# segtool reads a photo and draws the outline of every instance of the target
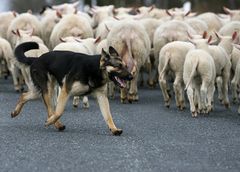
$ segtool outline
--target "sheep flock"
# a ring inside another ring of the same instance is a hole
[[[166,107],[169,108],[174,94],[176,105],[180,110],[184,110],[187,103],[189,101],[191,115],[195,117],[199,114],[207,114],[214,110],[214,95],[216,94],[221,104],[227,108],[230,108],[232,103],[237,104],[238,100],[240,88],[240,42],[239,38],[240,30],[240,10],[232,10],[223,6],[224,14],[209,12],[199,14],[191,11],[185,11],[181,8],[163,9],[158,9],[156,6],[127,8],[123,7],[117,8],[112,5],[104,6],[95,6],[85,11],[78,11],[79,2],[51,6],[45,7],[40,14],[32,14],[31,11],[19,14],[13,11],[4,12],[0,13],[0,57],[1,62],[0,71],[1,77],[7,78],[10,74],[13,81],[14,89],[19,92],[29,88],[31,83],[31,79],[29,73],[29,67],[19,63],[14,56],[14,50],[20,43],[32,41],[39,43],[39,49],[26,52],[26,55],[37,58],[42,54],[54,50],[65,50],[83,53],[91,55],[101,53],[102,49],[108,50],[109,45],[114,47],[122,58],[128,70],[134,76],[133,80],[128,82],[128,87],[124,89],[115,88],[114,83],[108,82],[108,96],[113,98],[116,92],[120,92],[120,101],[123,103],[131,103],[145,98],[138,95],[138,87],[145,83],[152,88],[158,88],[160,86]],[[76,108],[81,100],[84,108],[89,108],[88,96],[80,97],[75,96],[73,99],[73,104]],[[240,107],[237,112],[240,113]]]

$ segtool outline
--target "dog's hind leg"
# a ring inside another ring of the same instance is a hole
[[[55,114],[51,115],[51,117],[47,119],[46,124],[44,125],[48,126],[57,122],[57,121],[61,116],[65,108],[67,102],[69,98],[69,94],[66,89],[65,86],[63,86],[58,97],[58,100],[56,108]]]
[[[39,92],[35,90],[31,90],[27,92],[22,94],[21,95],[17,104],[14,111],[12,113],[11,111],[11,116],[12,118],[16,117],[20,113],[23,106],[27,101],[39,98],[40,96]]]
[[[117,128],[114,123],[112,117],[111,113],[110,112],[109,102],[107,97],[105,93],[99,91],[95,93],[100,109],[105,121],[107,124],[109,128],[113,135],[120,135],[122,134],[122,130]]]
[[[48,91],[45,91],[43,94],[43,98],[45,105],[47,109],[48,114],[48,118],[49,118],[53,115],[54,111],[54,109],[52,97],[54,97],[54,90],[55,82],[51,80],[53,82],[49,82],[48,85]],[[65,126],[59,121],[61,120],[57,120],[54,124],[56,129],[57,128],[59,131],[63,131],[65,128]]]

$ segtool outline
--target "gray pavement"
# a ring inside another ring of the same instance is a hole
[[[67,126],[65,132],[59,132],[52,127],[45,128],[44,123],[46,119],[46,111],[42,101],[40,100],[33,101],[26,104],[20,116],[14,119],[10,119],[10,113],[14,108],[20,94],[14,92],[10,80],[6,80],[0,79],[0,172],[6,172],[21,171],[25,172],[70,171],[112,171],[116,172],[121,171],[131,171],[135,172],[146,171],[179,171],[184,172],[207,171],[211,172],[230,171],[240,172],[240,117],[237,113],[237,105],[232,105],[230,110],[227,110],[216,101],[215,111],[208,116],[200,116],[196,119],[192,118],[188,108],[184,112],[179,112],[173,103],[169,110],[163,106],[163,99],[159,88],[155,89],[140,88],[140,101],[133,104],[121,104],[119,99],[110,100],[111,111],[117,127],[124,129],[121,136],[112,136],[105,123],[95,100],[90,97],[90,109],[86,110],[81,108],[74,109],[69,101],[61,121]]]

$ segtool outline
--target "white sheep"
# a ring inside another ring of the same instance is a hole
[[[232,92],[233,96],[233,99],[235,104],[238,100],[238,97],[237,88],[240,82],[240,45],[236,44],[234,44],[234,48],[232,54],[233,55],[237,57],[236,60],[237,61],[235,66],[234,71],[235,71],[234,76],[231,82],[231,84],[233,91],[232,89],[233,93]],[[240,115],[240,107],[239,105],[238,112]]]
[[[197,16],[197,18],[204,21],[208,25],[208,29],[207,32],[210,33],[214,32],[215,31],[219,31],[219,30],[223,25],[220,19],[217,14],[210,12],[205,12],[207,13],[203,13]]]
[[[79,4],[79,1],[72,3],[65,3],[58,5],[51,6],[53,7],[51,8],[58,11],[62,14],[72,14],[76,12]]]
[[[51,34],[50,39],[51,43],[51,47],[53,48],[58,44],[60,43],[60,38],[63,37],[72,36],[77,37],[81,37],[82,39],[87,38],[93,37],[93,31],[89,22],[87,19],[76,14],[70,14],[65,16],[64,16],[58,24],[56,24]]]
[[[2,38],[0,38],[0,57],[4,59],[6,62],[6,64],[12,76],[14,87],[15,90],[17,91],[21,91],[22,89],[22,85],[19,83],[18,78],[19,77],[18,73],[18,69],[15,64],[15,59],[12,48],[9,42],[6,40]]]
[[[62,15],[57,11],[50,9],[50,10],[45,16],[41,18],[42,36],[43,40],[48,47],[50,47],[50,38],[52,31],[55,26],[60,20],[62,17]]]
[[[109,34],[108,33],[107,42],[108,46],[111,46],[115,48],[126,65],[129,71],[133,74],[134,78],[130,83],[130,86],[129,91],[125,89],[125,90],[121,89],[121,101],[124,102],[128,99],[130,102],[139,100],[138,99],[137,88],[137,81],[140,68],[143,66],[147,59],[150,53],[150,47],[151,45],[150,40],[144,28],[139,22],[131,20],[123,20],[113,27]]]
[[[0,28],[0,37],[5,38],[3,39],[7,39],[7,34],[8,28],[12,21],[17,15],[17,13],[15,12],[9,11],[11,12],[4,12],[0,13],[0,19],[1,23]]]
[[[45,44],[44,44],[42,39],[36,36],[33,36],[33,29],[32,29],[25,31],[17,29],[16,33],[14,33],[15,38],[14,38],[16,42],[16,46],[22,43],[27,42],[31,42],[29,41],[36,42],[37,42],[39,46],[39,49],[35,49],[27,51],[25,54],[28,57],[39,57],[43,54],[49,51],[49,50]],[[33,84],[31,80],[30,73],[30,67],[17,61],[17,59],[15,59],[14,63],[19,67],[23,76],[25,82],[29,90],[30,87],[31,89],[32,84]]]
[[[225,7],[223,7],[223,9],[226,13],[227,14],[230,16],[232,22],[233,21],[240,21],[240,10],[239,9],[235,10],[230,10],[229,8]]]
[[[186,56],[184,64],[183,77],[184,82],[186,86],[187,93],[188,99],[190,103],[190,110],[192,114],[193,117],[197,117],[197,114],[202,112],[203,113],[209,113],[212,109],[213,96],[214,94],[215,88],[214,83],[215,85],[215,80],[216,74],[215,67],[213,59],[209,53],[208,53],[204,50],[199,49],[195,49],[189,51]],[[196,108],[195,103],[196,101],[198,105],[198,109]]]
[[[37,17],[29,13],[23,13],[19,15],[14,19],[13,19],[9,27],[8,26],[7,37],[10,42],[13,48],[14,47],[16,46],[16,38],[12,33],[12,31],[16,31],[17,29],[26,30],[33,29],[33,35],[35,35],[41,37],[41,26],[40,22]]]
[[[175,41],[165,45],[161,50],[159,56],[159,64],[158,68],[159,76],[159,84],[161,88],[163,95],[166,108],[170,106],[170,96],[169,96],[167,88],[168,88],[167,84],[169,84],[167,82],[169,78],[169,73],[171,73],[174,77],[174,81],[173,86],[175,94],[175,98],[177,107],[181,110],[183,110],[185,106],[184,99],[184,90],[183,85],[184,87],[183,78],[183,67],[186,55],[189,51],[195,48],[195,47],[192,43],[180,41]]]
[[[219,44],[220,45],[209,45],[208,43],[212,42],[211,41],[211,36],[208,40],[208,41],[205,39],[196,39],[191,41],[196,45],[197,48],[202,49],[209,53],[212,57],[214,61],[216,74],[216,80],[218,91],[218,98],[227,108],[231,105],[229,103],[228,92],[228,84],[230,77],[230,71],[231,67],[230,54],[227,53],[231,52],[231,48],[229,51],[227,40],[226,39],[221,41]]]
[[[162,47],[166,44],[170,42],[177,41],[187,41],[188,39],[188,32],[195,35],[196,33],[196,31],[190,26],[183,21],[174,20],[170,20],[172,21],[169,21],[160,25],[156,30],[154,34],[153,42],[154,54],[155,59],[156,63],[156,66],[158,66],[158,59],[159,53]]]

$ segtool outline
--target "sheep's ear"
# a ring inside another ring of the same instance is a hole
[[[110,32],[110,30],[106,24],[105,23],[105,27],[108,32]]]
[[[186,17],[187,16],[191,13],[190,9],[184,16]]]
[[[224,6],[223,5],[223,9],[226,14],[232,15],[232,11],[228,8]]]
[[[16,11],[12,11],[13,16],[16,17],[17,17],[17,15]]]
[[[76,2],[72,4],[74,8],[78,8],[80,2],[78,1],[76,1]]]
[[[61,37],[58,39],[62,42],[66,42],[67,41],[63,38]]]
[[[117,51],[111,46],[109,48],[109,54],[112,56],[119,56]]]
[[[62,15],[60,11],[58,10],[56,10],[56,14],[58,18],[62,18]]]
[[[149,8],[148,12],[151,12],[155,7],[155,5],[153,5]]]
[[[219,33],[215,32],[215,34],[218,39],[222,39],[222,37]]]
[[[96,39],[94,42],[94,44],[96,44],[100,42],[101,41],[101,37],[100,36],[97,38]]]
[[[15,30],[17,31],[12,30],[12,32],[13,34],[18,36],[21,37],[21,35],[19,31],[19,29]]]
[[[211,44],[212,36],[210,36],[207,42],[209,44]]]
[[[170,11],[166,9],[165,11],[167,15],[168,15],[172,17],[174,16],[172,15],[174,14],[170,13]]]
[[[207,37],[207,31],[204,31],[202,37],[204,39],[208,38]]]
[[[237,32],[235,31],[232,36],[232,40],[234,41],[237,37]]]
[[[27,13],[32,14],[32,10],[30,8],[27,12]]]

